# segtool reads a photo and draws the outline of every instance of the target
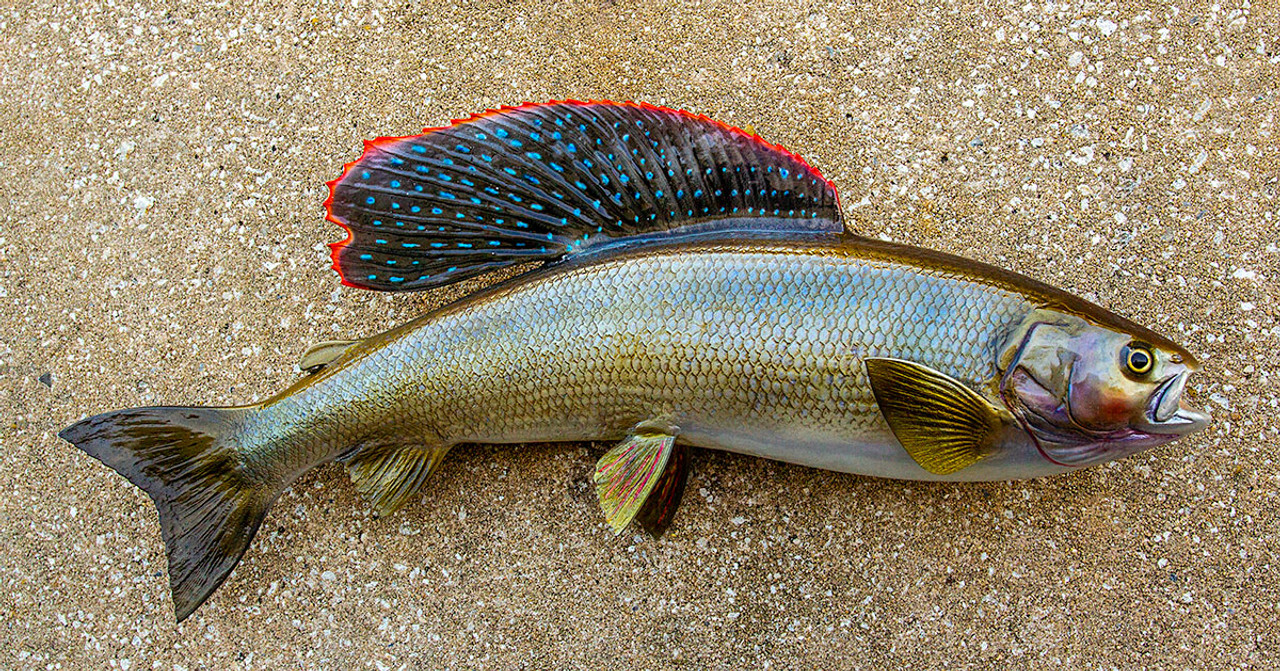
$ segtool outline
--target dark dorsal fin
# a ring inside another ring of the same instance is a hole
[[[365,144],[364,154],[329,185],[328,219],[348,229],[347,239],[331,245],[334,265],[346,285],[377,290],[418,290],[444,285],[488,271],[531,261],[548,261],[626,237],[667,232],[754,230],[843,231],[835,188],[798,156],[759,137],[699,115],[642,104],[568,101],[503,108],[405,138],[381,138]]]

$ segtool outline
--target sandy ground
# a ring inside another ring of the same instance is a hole
[[[120,0],[6,1],[0,9],[0,445],[0,668],[800,668],[881,667],[1149,668],[1274,667],[1280,647],[1280,557],[1277,552],[1280,377],[1277,114],[1280,110],[1280,18],[1273,3],[924,3],[755,1],[433,2],[429,0],[186,4]],[[1206,361],[1190,394],[1217,417],[1210,430],[1169,447],[1086,472],[1027,482],[945,486],[877,480],[700,451],[683,508],[663,541],[608,532],[586,478],[603,445],[456,450],[422,497],[392,518],[374,519],[336,466],[314,472],[283,496],[231,580],[185,624],[174,626],[156,514],[140,490],[55,437],[55,431],[86,414],[139,404],[243,404],[293,381],[297,356],[313,341],[378,332],[447,299],[449,293],[389,297],[340,288],[322,247],[341,233],[321,219],[325,185],[371,136],[405,134],[495,105],[573,97],[644,100],[709,114],[794,148],[838,184],[853,229],[995,262],[1082,294],[1178,339]]]

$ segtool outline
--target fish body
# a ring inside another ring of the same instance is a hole
[[[1020,428],[1009,432],[1000,455],[948,476],[926,472],[897,444],[879,410],[863,364],[869,356],[918,361],[999,399],[1000,361],[1038,305],[1036,298],[977,275],[930,265],[903,248],[850,237],[740,236],[677,242],[657,241],[525,276],[455,303],[356,347],[302,384],[266,402],[246,428],[250,444],[272,448],[261,460],[304,469],[332,460],[351,445],[385,436],[415,436],[433,444],[618,440],[642,422],[658,418],[678,427],[682,442],[834,470],[893,478],[973,480],[1035,477],[1066,470],[1041,455]],[[326,418],[321,426],[303,420],[314,415]]]
[[[1165,337],[1064,292],[1004,270],[940,253],[845,234],[833,188],[791,153],[706,119],[646,106],[566,103],[508,109],[412,137],[375,140],[332,186],[329,215],[351,233],[333,248],[335,264],[347,285],[386,290],[425,289],[517,263],[541,260],[549,265],[465,297],[393,330],[358,341],[322,343],[303,356],[307,376],[262,404],[237,408],[136,408],[90,417],[59,434],[149,492],[160,512],[178,618],[188,616],[231,572],[278,493],[311,467],[339,460],[378,513],[390,513],[417,493],[450,449],[460,443],[517,444],[550,441],[622,441],[601,459],[593,476],[606,519],[619,532],[633,520],[660,534],[680,501],[691,446],[724,450],[845,472],[917,480],[993,480],[1051,475],[1113,459],[1190,434],[1209,420],[1180,399],[1196,359]]]

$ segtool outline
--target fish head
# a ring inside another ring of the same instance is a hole
[[[1188,378],[1200,368],[1194,357],[1184,349],[1143,329],[1138,335],[1119,327],[1102,326],[1073,315],[1043,310],[1028,327],[1001,379],[1001,396],[1048,460],[1063,466],[1082,467],[1110,461],[1176,440],[1206,427],[1210,416],[1187,405],[1182,397]]]

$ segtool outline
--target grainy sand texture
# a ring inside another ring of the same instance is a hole
[[[1273,668],[1280,663],[1279,445],[1280,441],[1280,233],[1277,132],[1280,97],[1280,15],[1274,2],[1104,2],[543,1],[336,0],[192,3],[139,0],[6,0],[0,8],[0,353],[0,667],[29,669],[844,668]],[[1100,468],[1027,482],[937,486],[857,477],[699,450],[683,506],[664,540],[610,533],[587,477],[604,444],[456,449],[422,496],[391,518],[375,519],[337,466],[313,471],[283,496],[230,580],[189,621],[175,626],[156,512],[142,491],[54,435],[80,417],[114,408],[159,404],[239,404],[263,398],[296,379],[295,361],[310,342],[379,332],[460,294],[461,287],[424,295],[381,296],[340,287],[323,246],[342,234],[321,218],[325,186],[372,136],[403,135],[498,105],[566,98],[642,100],[707,114],[794,149],[836,183],[852,230],[990,261],[1075,292],[1174,337],[1205,360],[1188,393],[1216,422],[1193,438]]]

